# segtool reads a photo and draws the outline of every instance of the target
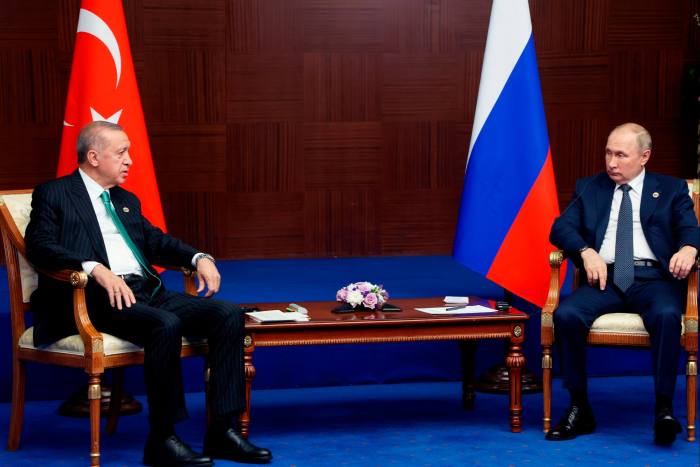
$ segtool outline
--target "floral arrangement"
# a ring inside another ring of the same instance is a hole
[[[347,285],[339,290],[336,295],[336,300],[340,302],[345,302],[354,308],[360,306],[370,309],[381,309],[389,297],[388,292],[384,289],[382,285],[376,285],[369,282],[355,282]]]

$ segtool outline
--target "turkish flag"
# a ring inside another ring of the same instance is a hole
[[[131,143],[130,155],[135,166],[123,186],[137,195],[141,201],[144,215],[155,225],[165,230],[165,222],[153,165],[143,113],[134,71],[123,9],[121,0],[82,0],[66,106],[57,176],[69,174],[77,168],[76,140],[82,127],[93,121],[103,120],[122,125]]]

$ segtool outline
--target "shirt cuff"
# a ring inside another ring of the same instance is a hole
[[[197,253],[192,257],[191,264],[194,268],[196,268],[197,262],[201,256],[206,256],[206,254],[202,252],[198,252],[200,253]]]
[[[94,261],[86,261],[81,263],[84,272],[90,276],[92,276],[92,272],[96,266],[101,263]]]

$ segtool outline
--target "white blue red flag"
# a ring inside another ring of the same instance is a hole
[[[546,299],[549,280],[548,254],[553,248],[548,241],[549,230],[559,211],[528,4],[528,0],[494,0],[492,9],[458,221],[453,256],[459,262],[530,302],[542,306]]]

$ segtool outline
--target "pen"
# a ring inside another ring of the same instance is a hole
[[[453,311],[461,309],[466,307],[469,305],[463,304],[461,305],[451,307],[447,307],[446,310],[447,311]]]

